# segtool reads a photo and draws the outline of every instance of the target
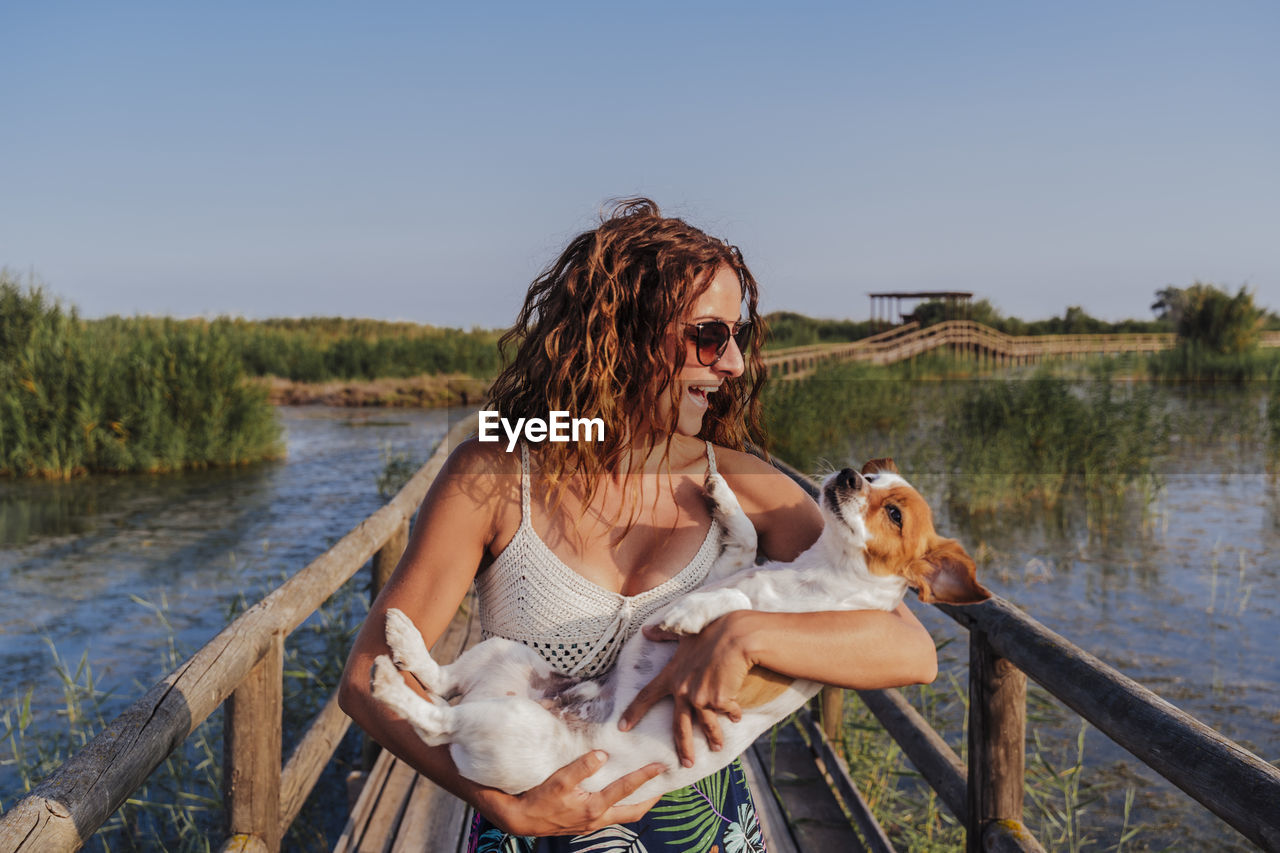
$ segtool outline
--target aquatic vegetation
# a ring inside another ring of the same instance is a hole
[[[1167,431],[1154,390],[1148,386],[1119,385],[1105,376],[1081,385],[1041,372],[1026,381],[974,382],[955,400],[946,418],[944,435],[949,436],[950,485],[949,500],[971,511],[987,511],[1033,499],[1052,506],[1077,487],[1105,520],[1134,486],[1153,490],[1153,463],[1167,439]]]
[[[208,852],[222,831],[222,715],[216,713],[198,727],[98,831],[86,846],[92,850],[182,851],[189,853]],[[12,805],[101,731],[122,707],[122,697],[99,688],[86,652],[73,670],[50,642],[51,667],[62,688],[61,707],[33,711],[34,686],[0,704],[0,765],[13,770],[6,774],[18,787],[0,791],[0,812]],[[335,690],[355,632],[367,612],[366,576],[356,575],[287,639],[284,664],[283,745],[286,757],[310,721]],[[358,735],[351,731],[285,838],[289,849],[327,851],[345,813],[345,776],[359,761]],[[189,655],[179,647],[163,601],[154,603],[135,598],[168,633],[155,676],[160,678],[177,668]],[[229,622],[251,603],[242,596],[228,607]],[[139,694],[151,685],[137,684]]]
[[[1120,826],[1114,828],[1114,839],[1102,846],[1097,835],[1111,835],[1113,828],[1086,830],[1083,818],[1103,795],[1115,790],[1116,782],[1085,778],[1084,736],[1088,726],[1084,721],[1069,749],[1041,736],[1041,725],[1048,732],[1061,723],[1061,710],[1045,692],[1034,686],[1028,693],[1028,740],[1025,823],[1047,851],[1122,850],[1144,827],[1132,823],[1130,811],[1135,789],[1126,789]],[[863,796],[896,849],[933,853],[965,848],[965,831],[854,691],[844,691],[842,754]],[[902,691],[931,727],[943,735],[964,761],[967,750],[966,720],[968,689],[949,672],[933,684],[906,688]]]
[[[242,464],[282,455],[281,432],[263,389],[246,384],[238,354],[228,339],[199,324],[147,319],[94,325],[82,322],[73,309],[65,309],[34,286],[23,287],[6,272],[0,271],[0,474],[64,478],[93,471],[150,472]]]

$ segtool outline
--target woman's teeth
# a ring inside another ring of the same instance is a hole
[[[705,408],[708,404],[708,395],[718,390],[718,386],[689,386],[688,390],[689,394],[696,404]]]

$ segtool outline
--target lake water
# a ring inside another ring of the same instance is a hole
[[[0,482],[0,589],[7,604],[0,616],[0,700],[9,701],[34,684],[34,708],[53,726],[62,691],[50,674],[50,642],[73,664],[86,649],[100,687],[115,690],[112,700],[121,708],[160,677],[161,650],[172,634],[185,652],[192,652],[224,626],[232,604],[244,594],[253,600],[317,556],[382,503],[375,485],[388,451],[424,460],[459,412],[368,409],[281,408],[289,447],[286,461],[237,470],[161,476],[101,477],[66,483]],[[1275,631],[1280,603],[1280,498],[1274,481],[1262,473],[1261,450],[1249,444],[1208,439],[1184,443],[1161,470],[1162,488],[1151,512],[1132,511],[1104,538],[1088,526],[1082,509],[1065,507],[1054,513],[1013,513],[965,518],[947,511],[939,477],[919,478],[937,511],[939,529],[962,540],[979,557],[982,580],[1037,619],[1271,762],[1280,758],[1280,650]],[[1134,842],[1155,849],[1250,849],[1237,834],[1149,772],[1099,733],[1090,730],[1085,739],[1086,776],[1103,794],[1081,817],[1103,849],[1113,848],[1125,786],[1137,788],[1133,821],[1149,826]],[[1034,704],[1047,756],[1073,755],[1079,721],[1046,702]],[[913,605],[938,638],[961,637],[955,623],[929,608]],[[16,795],[13,769],[0,767],[0,801],[10,806]],[[943,648],[944,665],[955,670],[966,654],[962,640]],[[170,628],[140,599],[162,607]]]

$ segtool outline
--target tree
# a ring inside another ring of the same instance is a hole
[[[1152,307],[1159,317],[1171,322],[1181,342],[1195,344],[1209,351],[1221,354],[1240,354],[1256,347],[1265,312],[1254,304],[1253,296],[1243,285],[1234,297],[1212,284],[1197,281],[1188,288],[1180,288],[1169,286],[1156,292],[1157,298]]]

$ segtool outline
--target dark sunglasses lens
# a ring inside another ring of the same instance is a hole
[[[733,336],[736,344],[741,352],[745,354],[749,348],[752,338],[752,328],[751,323],[747,322],[740,325]]]
[[[725,323],[704,323],[698,325],[697,348],[699,362],[705,366],[709,366],[722,356],[727,346],[730,335],[730,328]]]

